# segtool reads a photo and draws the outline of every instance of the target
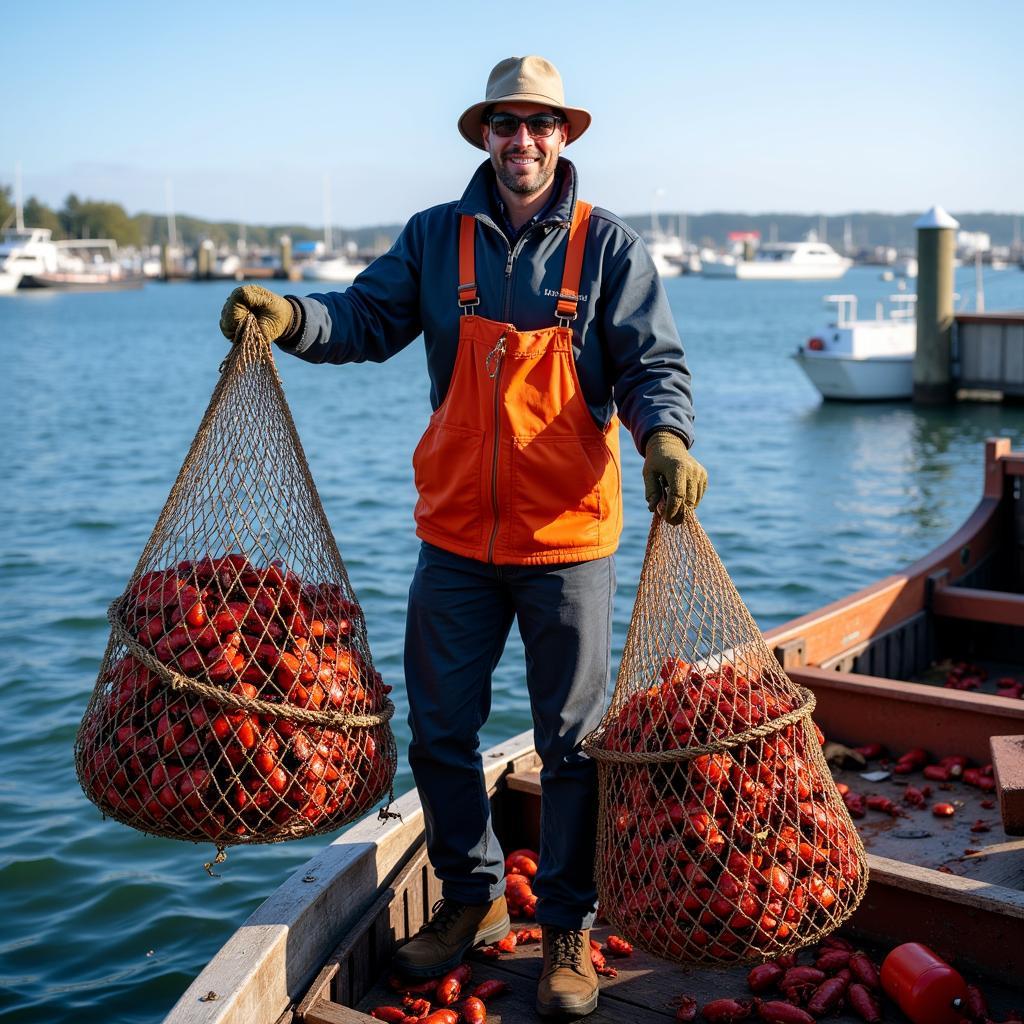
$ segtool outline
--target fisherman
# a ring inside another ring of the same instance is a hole
[[[704,495],[707,473],[689,453],[693,435],[690,373],[663,288],[644,242],[621,219],[578,198],[577,169],[561,155],[592,123],[588,111],[565,104],[561,75],[547,59],[531,56],[502,59],[489,75],[484,100],[471,105],[457,121],[462,138],[487,154],[461,199],[414,214],[389,252],[372,263],[345,292],[284,298],[256,285],[233,290],[221,314],[221,329],[230,340],[250,312],[267,338],[307,362],[385,361],[423,334],[434,414],[412,457],[418,497],[414,515],[421,548],[409,595],[405,655],[411,738],[408,756],[424,809],[428,853],[443,890],[427,924],[395,954],[395,968],[412,977],[432,977],[452,969],[475,944],[495,942],[509,932],[503,855],[491,823],[477,736],[489,713],[492,676],[515,618],[522,636],[542,791],[540,862],[534,885],[544,956],[536,1006],[544,1016],[583,1016],[597,1008],[598,980],[589,956],[589,933],[595,913],[596,770],[579,748],[600,719],[608,683],[615,552],[622,524],[619,446],[619,417],[642,455],[647,506],[673,525]]]

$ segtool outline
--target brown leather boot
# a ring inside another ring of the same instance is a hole
[[[595,1011],[598,1000],[598,977],[590,957],[590,930],[567,930],[545,925],[542,929],[543,953],[543,967],[537,990],[536,1009],[541,1016],[580,1017]]]
[[[422,926],[415,936],[397,950],[393,959],[394,968],[401,974],[413,977],[434,977],[454,969],[473,945],[494,943],[505,937],[511,928],[505,897],[501,896],[492,902],[479,905],[467,905],[443,898],[434,904],[429,921]]]

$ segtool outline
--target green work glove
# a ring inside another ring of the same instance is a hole
[[[287,299],[258,285],[246,285],[235,289],[229,296],[221,312],[220,329],[227,339],[233,342],[238,328],[250,312],[255,317],[262,333],[272,343],[288,331],[292,323],[293,307]]]
[[[669,431],[659,430],[651,434],[646,444],[643,474],[645,485],[645,495],[650,511],[654,512],[663,500],[662,518],[671,525],[682,523],[685,507],[696,507],[703,496],[707,485],[707,471],[688,451],[685,442],[677,435]]]

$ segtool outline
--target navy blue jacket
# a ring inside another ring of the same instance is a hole
[[[473,312],[524,331],[553,326],[564,265],[567,230],[578,192],[575,166],[560,158],[561,194],[542,219],[529,227],[512,246],[495,220],[493,207],[494,173],[489,161],[479,167],[461,200],[414,214],[391,249],[363,271],[346,291],[296,297],[303,314],[300,332],[280,346],[311,363],[384,361],[423,333],[430,379],[430,400],[435,411],[446,394],[454,368],[458,339],[458,238],[460,215],[471,214],[478,222],[475,251],[479,304]],[[693,418],[690,375],[664,290],[643,240],[615,215],[595,206],[591,216],[584,257],[577,319],[573,323],[573,351],[582,391],[597,426],[605,428],[617,409],[641,454],[652,430],[668,429],[693,444]]]

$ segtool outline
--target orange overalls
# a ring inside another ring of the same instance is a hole
[[[460,226],[458,303],[462,311],[456,360],[449,388],[414,452],[413,463],[419,499],[415,511],[418,536],[428,543],[466,557],[497,564],[549,564],[590,560],[607,556],[616,549],[622,525],[621,476],[617,416],[602,430],[596,425],[581,390],[573,357],[571,321],[575,319],[591,205],[577,200],[569,230],[562,284],[555,310],[558,325],[522,333],[512,325],[479,317],[471,311],[479,303],[474,266],[475,217],[463,215]]]

